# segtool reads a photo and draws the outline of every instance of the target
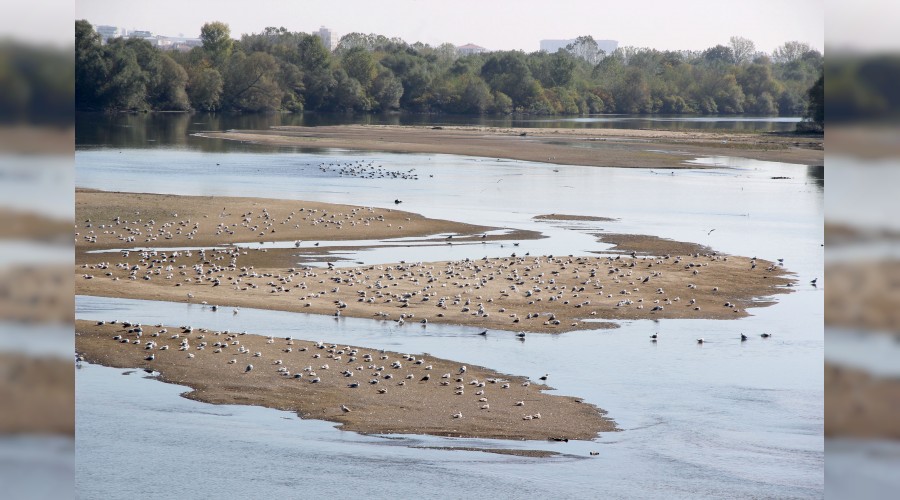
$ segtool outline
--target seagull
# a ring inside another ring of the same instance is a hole
[[[748,340],[748,337],[744,334],[742,332],[740,337],[742,342]]]
[[[403,203],[402,202],[402,201],[398,199],[395,199],[394,203],[397,204]]]
[[[817,284],[817,278],[815,278],[809,282],[814,286],[818,285]]]
[[[768,333],[764,333],[760,335],[762,336],[760,337],[764,338],[768,338],[772,336],[773,335]]]
[[[658,333],[655,333],[650,336],[651,339],[657,339],[658,337]]]
[[[253,370],[253,365],[249,363],[245,369],[245,373],[247,373]]]
[[[485,330],[481,332],[477,335],[486,336],[488,332],[489,331]]]
[[[539,378],[540,380],[545,381],[548,379],[549,374],[545,374]]]
[[[714,228],[712,229],[708,232],[708,235],[712,235],[710,234],[717,229]]]
[[[422,381],[426,381],[430,380],[430,374],[426,374],[419,380]]]
[[[351,412],[350,408],[345,405],[342,404],[341,406],[341,410],[346,413],[347,413]]]
[[[697,342],[698,344],[702,344],[704,343],[704,339],[703,338],[699,338],[698,340],[697,338]]]

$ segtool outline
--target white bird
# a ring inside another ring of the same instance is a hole
[[[350,412],[351,411],[350,408],[345,405],[342,404],[341,406],[341,410],[346,413]]]
[[[452,418],[462,418],[462,414],[461,412],[457,412],[457,413],[452,414]]]
[[[253,365],[249,363],[245,369],[245,373],[249,372],[253,370]]]

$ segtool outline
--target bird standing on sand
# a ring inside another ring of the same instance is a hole
[[[347,413],[351,412],[350,408],[345,405],[342,404],[341,406],[341,410],[346,413]]]
[[[253,370],[253,365],[249,363],[245,369],[245,373],[247,373]]]

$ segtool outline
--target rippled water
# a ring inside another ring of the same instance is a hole
[[[112,369],[89,365],[78,371],[78,493],[85,498],[136,496],[158,491],[159,472],[185,496],[222,496],[317,495],[517,497],[527,494],[542,497],[821,497],[823,493],[822,384],[822,289],[807,284],[822,273],[823,169],[729,158],[708,159],[724,168],[669,171],[566,166],[444,155],[417,155],[262,148],[235,144],[222,153],[163,147],[144,149],[82,148],[76,152],[76,185],[109,190],[300,199],[394,208],[393,199],[404,200],[400,208],[428,216],[484,225],[541,231],[549,237],[489,251],[579,254],[606,249],[590,233],[601,231],[648,234],[706,244],[725,252],[769,259],[781,258],[800,281],[796,293],[779,296],[775,306],[751,310],[751,317],[733,321],[675,320],[623,322],[619,329],[530,336],[519,343],[511,332],[496,332],[484,339],[469,328],[429,324],[427,328],[368,320],[242,309],[239,315],[215,313],[200,306],[78,296],[76,317],[88,319],[124,319],[250,331],[436,355],[531,377],[551,373],[550,383],[562,394],[577,395],[607,410],[624,431],[605,434],[594,442],[538,443],[456,440],[427,437],[385,438],[338,431],[328,422],[302,421],[287,413],[259,408],[213,406],[176,397],[183,389]],[[367,158],[398,170],[418,169],[419,181],[345,178],[319,169],[319,163],[348,161]],[[459,451],[423,450],[415,447],[446,445],[553,449],[567,455],[548,460]],[[425,260],[447,258],[446,248],[385,249],[375,256],[350,251],[352,260]],[[533,222],[532,216],[549,213],[617,217],[617,222]],[[479,245],[453,245],[459,256],[480,258],[489,250]],[[648,334],[660,332],[660,343],[650,344]],[[737,341],[743,331],[752,337],[747,343]],[[775,333],[771,339],[760,339],[760,332]],[[155,473],[144,474],[149,459]]]

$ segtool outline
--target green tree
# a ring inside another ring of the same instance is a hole
[[[223,67],[233,50],[233,42],[228,24],[218,21],[204,24],[201,28],[201,33],[200,37],[204,49],[217,67]]]
[[[601,61],[605,54],[603,50],[599,49],[598,45],[591,35],[577,37],[573,43],[567,45],[565,49],[576,57],[580,58],[586,61],[591,65],[595,65]]]
[[[373,82],[372,95],[375,108],[382,111],[398,109],[403,92],[403,87],[401,83],[393,74],[389,69],[382,68]]]
[[[300,34],[298,43],[299,65],[303,71],[318,71],[323,70],[328,67],[330,58],[330,53],[324,46],[321,40],[318,36],[307,34]]]
[[[812,122],[819,130],[824,130],[825,113],[824,80],[824,72],[808,91],[808,98],[809,102],[807,110],[806,118]]]
[[[783,64],[796,61],[802,58],[804,54],[812,50],[809,44],[796,41],[787,41],[773,51],[773,60],[777,63]]]
[[[755,45],[753,41],[743,37],[737,36],[731,36],[729,42],[729,47],[731,48],[736,65],[746,64],[752,61],[756,53]]]
[[[191,76],[187,90],[192,104],[194,108],[205,111],[215,111],[220,109],[224,82],[220,73],[215,68],[204,68],[194,72]]]
[[[341,58],[341,65],[349,77],[356,79],[364,89],[370,89],[373,82],[378,73],[375,61],[371,52],[362,47],[354,47],[343,54]]]
[[[108,74],[100,36],[86,20],[77,20],[75,24],[75,103],[77,109],[100,109],[104,106],[101,88]]]
[[[276,82],[278,67],[277,61],[271,55],[261,52],[256,52],[248,56],[241,52],[237,52],[231,57],[225,77],[224,88],[224,98],[226,103],[234,109],[245,111],[271,111],[279,109],[283,96],[283,92]]]
[[[149,96],[150,102],[154,109],[174,111],[183,111],[192,109],[186,90],[188,79],[187,72],[167,54],[160,54],[158,66],[159,77]]]

